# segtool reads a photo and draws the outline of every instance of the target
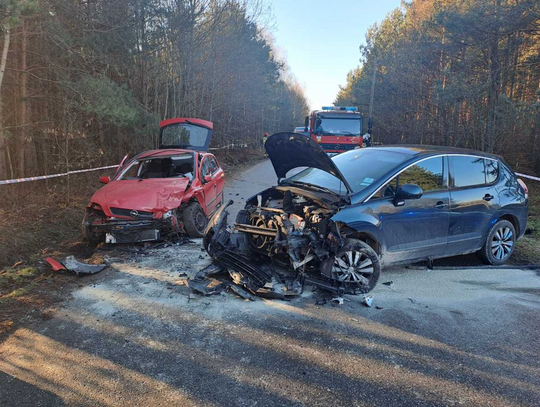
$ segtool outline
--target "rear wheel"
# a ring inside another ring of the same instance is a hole
[[[207,219],[200,205],[196,202],[192,202],[186,206],[186,207],[183,211],[183,217],[184,227],[186,231],[189,236],[195,238],[199,238],[203,237],[208,220]]]
[[[493,225],[488,234],[485,242],[480,252],[480,254],[485,263],[492,265],[500,265],[505,263],[511,256],[514,250],[516,239],[516,232],[512,223],[506,220],[500,220]]]
[[[321,273],[327,277],[337,282],[341,283],[346,292],[365,293],[369,292],[375,287],[380,276],[381,267],[378,255],[367,243],[357,239],[347,239],[344,245],[335,255],[324,261],[321,267]]]

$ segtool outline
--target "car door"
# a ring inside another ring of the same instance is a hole
[[[448,235],[449,223],[449,193],[447,185],[446,156],[437,156],[420,161],[404,170],[382,190],[386,202],[378,208],[382,232],[386,248],[386,262],[391,263],[436,257],[442,257],[445,253]],[[393,197],[399,186],[406,184],[414,184],[420,186],[424,192],[419,199],[405,200],[403,205],[397,207]]]
[[[211,160],[212,176],[215,183],[216,197],[214,208],[223,202],[223,193],[225,181],[225,174],[223,170],[219,165],[216,158],[213,156],[210,157]]]
[[[212,211],[216,198],[216,185],[212,177],[210,156],[206,156],[202,158],[201,167],[201,182],[203,186],[204,193],[205,199],[205,212],[208,216]]]
[[[447,251],[448,255],[465,253],[477,250],[483,245],[486,231],[490,223],[499,207],[499,197],[495,186],[498,175],[498,161],[470,155],[450,155],[449,159],[450,179],[450,219],[449,238]]]

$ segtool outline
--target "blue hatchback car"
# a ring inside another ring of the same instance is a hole
[[[393,264],[414,262],[477,252],[488,264],[499,265],[507,261],[513,253],[517,239],[523,236],[526,229],[528,209],[528,190],[501,157],[476,151],[445,147],[423,146],[386,146],[354,150],[329,158],[313,140],[294,133],[282,133],[270,136],[265,146],[278,177],[278,185],[261,192],[247,201],[245,209],[238,216],[235,229],[248,237],[250,251],[271,258],[300,273],[316,272],[326,284],[345,287],[347,291],[366,292],[372,289],[378,280],[381,266]]]

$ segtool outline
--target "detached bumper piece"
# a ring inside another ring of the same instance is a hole
[[[272,282],[272,273],[265,268],[260,268],[251,264],[249,260],[229,250],[225,250],[216,256],[215,262],[228,269],[235,283],[244,286],[254,293],[267,284]]]

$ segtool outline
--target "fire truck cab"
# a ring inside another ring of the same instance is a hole
[[[362,118],[356,107],[326,106],[319,110],[313,111],[305,120],[305,127],[311,138],[321,145],[322,148],[328,153],[339,153],[358,148],[363,147],[362,128]]]

